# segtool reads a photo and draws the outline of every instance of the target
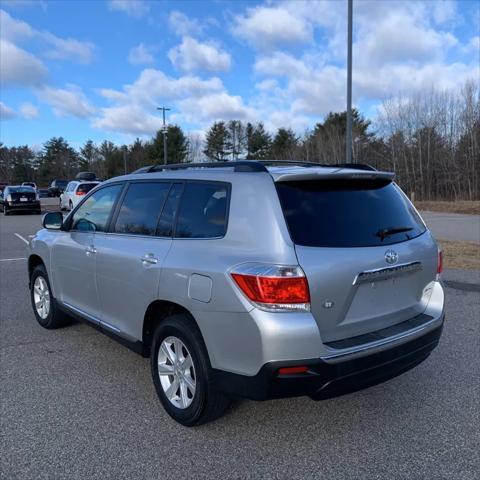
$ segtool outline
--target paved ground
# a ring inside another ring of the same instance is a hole
[[[423,364],[396,379],[361,392],[322,402],[314,402],[305,398],[258,403],[247,401],[237,403],[223,419],[197,429],[186,429],[174,423],[164,412],[156,398],[147,361],[85,325],[79,323],[57,331],[46,331],[36,324],[29,303],[24,260],[0,261],[0,478],[5,479],[194,479],[198,478],[359,479],[476,479],[480,470],[480,293],[447,288],[447,322],[441,344]],[[25,257],[24,243],[14,232],[26,238],[39,226],[40,216],[0,216],[0,260]],[[464,282],[479,280],[470,272],[456,272],[457,277]]]
[[[480,215],[467,215],[446,213],[430,212],[420,212],[423,218],[437,239],[456,240],[480,243]]]

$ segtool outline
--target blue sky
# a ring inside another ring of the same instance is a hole
[[[169,119],[193,135],[201,135],[213,121],[235,119],[264,122],[271,131],[281,126],[291,127],[299,133],[311,128],[329,112],[345,110],[346,1],[309,0],[247,1],[186,1],[96,0],[82,1],[2,0],[0,18],[1,50],[0,141],[8,145],[28,144],[37,147],[52,136],[63,136],[77,148],[89,138],[97,142],[108,139],[117,143],[130,142],[136,137],[149,138],[162,124],[155,106],[166,105],[172,108]],[[480,3],[476,1],[385,1],[363,0],[354,2],[354,103],[366,115],[373,116],[384,98],[430,88],[459,90],[468,79],[479,81],[480,31]]]

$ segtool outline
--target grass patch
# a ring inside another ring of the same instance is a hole
[[[415,201],[415,207],[419,210],[447,213],[474,214],[480,214],[480,201],[453,201],[449,202],[445,201]]]
[[[473,270],[480,270],[480,244],[468,242],[444,240],[437,240],[443,251],[444,267],[449,268],[453,268]]]

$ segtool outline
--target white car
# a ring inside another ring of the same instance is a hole
[[[95,181],[91,181],[87,182],[81,181],[72,181],[68,183],[68,184],[64,192],[60,195],[60,199],[59,204],[60,210],[72,210],[80,201],[87,193],[101,182]]]
[[[35,191],[38,192],[38,189],[36,183],[32,182],[24,182],[23,181],[22,186],[29,186],[33,188],[34,188]]]

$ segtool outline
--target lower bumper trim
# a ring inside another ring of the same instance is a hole
[[[425,334],[410,341],[386,350],[363,357],[332,364],[327,363],[320,359],[311,359],[282,362],[272,362],[265,364],[255,376],[246,376],[214,369],[214,382],[217,388],[225,393],[255,400],[263,400],[296,396],[309,396],[317,400],[335,397],[375,385],[399,375],[411,369],[426,359],[438,344],[443,329],[443,323],[439,327]],[[308,372],[292,375],[278,375],[279,367],[301,366],[308,366]]]

